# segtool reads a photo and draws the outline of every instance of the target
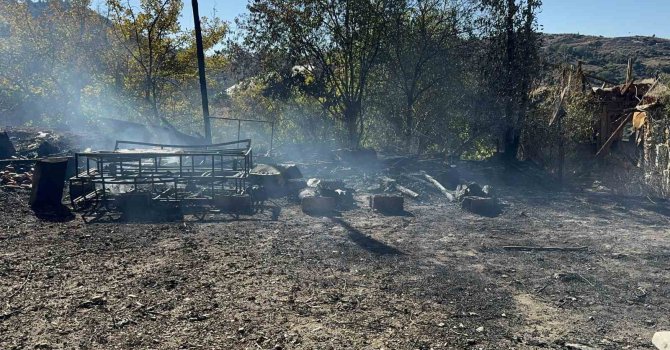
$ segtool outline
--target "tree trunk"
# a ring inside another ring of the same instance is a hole
[[[405,133],[404,133],[407,151],[408,153],[412,153],[412,141],[414,125],[413,106],[414,102],[412,98],[408,98],[406,107],[405,116]]]
[[[360,102],[353,102],[346,105],[344,112],[344,120],[347,131],[348,137],[349,147],[353,149],[358,149],[360,146],[360,134],[358,126],[360,115],[360,110],[359,106]]]
[[[50,207],[58,207],[62,205],[61,203],[66,176],[68,160],[67,158],[49,158],[35,163],[35,168],[32,183],[32,190],[29,203],[33,208]]]
[[[504,155],[506,160],[511,161],[516,160],[518,150],[520,142],[520,137],[518,129],[514,126],[508,126],[504,136],[503,149]]]

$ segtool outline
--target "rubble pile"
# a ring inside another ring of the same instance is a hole
[[[30,129],[14,129],[0,132],[0,160],[17,159],[33,159],[45,157],[63,153],[63,150],[69,149],[67,137],[58,134],[54,132],[49,132]]]
[[[5,189],[32,189],[32,183],[33,173],[32,168],[24,166],[7,165],[0,173],[0,188]]]
[[[66,145],[65,138],[55,133],[35,130],[28,128],[23,129],[14,129],[0,132],[0,188],[5,190],[24,189],[31,189],[33,180],[34,165],[37,160],[60,153]]]

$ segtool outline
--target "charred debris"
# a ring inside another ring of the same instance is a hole
[[[284,203],[296,203],[309,215],[332,216],[341,211],[365,207],[384,215],[412,215],[404,209],[406,200],[418,203],[460,203],[463,209],[486,216],[497,216],[502,210],[489,185],[481,186],[462,177],[460,164],[450,164],[436,156],[405,156],[381,155],[370,149],[355,150],[343,149],[328,151],[321,150],[291,158],[290,151],[277,150],[273,156],[254,154],[251,139],[212,144],[184,145],[127,141],[117,141],[113,150],[66,151],[66,137],[49,132],[11,130],[1,134],[3,158],[0,162],[3,191],[31,191],[30,205],[34,208],[56,208],[65,206],[70,211],[80,212],[83,217],[90,220],[112,219],[117,220],[152,220],[167,221],[182,220],[186,216],[202,220],[216,215],[237,218],[241,216],[262,215],[277,219]]]

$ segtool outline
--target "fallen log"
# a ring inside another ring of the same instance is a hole
[[[408,196],[412,198],[416,198],[420,195],[419,194],[401,185],[397,185],[395,186],[396,190],[397,190],[403,194]]]
[[[424,172],[423,174],[425,178],[437,188],[447,197],[449,201],[454,201],[456,197],[441,184],[435,179],[431,176]]]
[[[532,246],[503,246],[502,248],[506,250],[515,251],[585,251],[589,248],[585,246],[577,247],[554,247]]]
[[[394,189],[409,197],[414,198],[418,198],[419,194],[413,191],[408,188],[398,184],[396,180],[385,176],[380,176],[380,185],[384,191]]]
[[[434,187],[433,184],[424,178],[419,175],[421,174],[402,174],[404,175],[400,175],[409,181],[415,182],[419,182],[426,186],[429,186]]]

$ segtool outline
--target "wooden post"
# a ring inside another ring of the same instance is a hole
[[[198,4],[197,0],[191,0],[194,19],[194,26],[196,38],[196,45],[200,88],[201,94],[204,123],[206,141],[211,144],[212,143],[211,124],[209,112],[207,88],[205,70],[205,61],[200,22]]]
[[[559,157],[558,171],[559,185],[563,187],[564,181],[564,169],[565,155],[564,138],[562,126],[562,114],[558,119],[557,123],[559,139],[558,142],[558,159]]]
[[[60,207],[62,204],[62,199],[65,179],[66,175],[68,160],[67,158],[48,158],[46,159],[37,161],[35,164],[32,185],[32,190],[29,202],[32,208],[53,207]]]

